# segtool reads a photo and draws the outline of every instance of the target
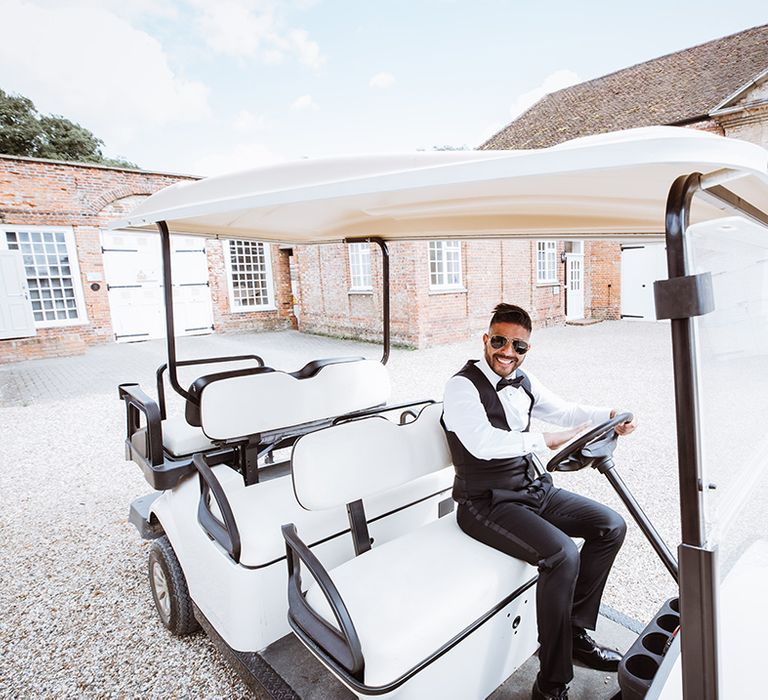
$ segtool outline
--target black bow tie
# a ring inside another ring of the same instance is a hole
[[[496,386],[497,393],[503,389],[508,386],[515,388],[521,387],[523,380],[523,375],[519,375],[514,378],[503,378],[499,380]]]

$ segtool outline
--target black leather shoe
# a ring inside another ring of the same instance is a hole
[[[623,655],[617,651],[597,644],[584,630],[574,635],[573,640],[573,657],[593,669],[604,671],[617,671],[618,667]]]
[[[539,686],[538,678],[537,676],[533,687],[531,696],[532,700],[568,700],[568,688],[564,685],[557,690],[546,692],[542,691]]]

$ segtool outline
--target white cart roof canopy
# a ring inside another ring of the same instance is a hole
[[[663,234],[665,203],[670,186],[678,176],[695,172],[707,174],[765,212],[768,208],[768,151],[756,145],[685,128],[655,127],[586,137],[541,150],[420,152],[404,155],[356,156],[298,161],[173,185],[149,197],[112,228],[155,229],[157,222],[165,221],[172,232],[224,238],[244,238],[287,243],[319,243],[375,235],[387,240],[433,238],[484,238],[502,236],[581,238],[652,236]],[[692,222],[730,214],[703,202],[693,206]]]

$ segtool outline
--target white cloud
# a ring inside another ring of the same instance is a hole
[[[307,31],[300,28],[285,28],[277,15],[279,5],[269,0],[191,0],[192,4],[199,12],[197,22],[205,41],[214,51],[235,57],[251,57],[258,56],[267,64],[280,64],[286,55],[293,56],[301,63],[316,71],[325,63],[325,57],[321,52],[318,43],[311,39]]]
[[[250,132],[262,130],[266,127],[266,120],[264,116],[255,114],[247,110],[241,110],[235,117],[233,124],[235,129],[242,132]]]
[[[194,0],[193,4],[199,9],[198,23],[207,44],[217,52],[233,56],[251,56],[255,54],[262,43],[275,32],[275,21],[271,9],[265,7],[259,11],[254,10],[249,3],[236,0]]]
[[[310,110],[315,111],[319,109],[319,107],[312,97],[311,95],[304,95],[297,98],[292,104],[292,109],[300,111],[308,111]]]
[[[391,87],[395,82],[394,76],[388,72],[379,72],[370,79],[369,84],[370,87],[380,89],[385,89]]]
[[[541,84],[535,88],[519,95],[510,108],[511,117],[516,117],[520,115],[546,95],[548,94],[581,82],[581,78],[575,72],[565,69],[561,69],[547,76]]]
[[[175,74],[160,43],[148,34],[133,27],[124,19],[107,10],[91,5],[56,5],[45,7],[23,0],[5,0],[0,11],[0,23],[3,27],[3,39],[0,43],[0,84],[5,90],[22,94],[32,99],[40,112],[61,114],[87,127],[104,140],[109,151],[130,154],[132,145],[140,131],[180,122],[196,122],[209,115],[208,86]],[[34,51],[30,47],[30,27],[34,27]]]
[[[275,153],[261,143],[239,143],[229,150],[223,152],[219,151],[199,157],[193,164],[192,172],[205,176],[215,175],[263,166],[285,161],[285,157]]]
[[[314,70],[318,70],[325,62],[325,57],[321,54],[319,46],[316,42],[310,39],[307,31],[302,29],[294,29],[288,32],[289,43],[301,62]]]

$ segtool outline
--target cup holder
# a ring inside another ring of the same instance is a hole
[[[649,681],[653,679],[659,667],[659,665],[656,660],[649,656],[644,654],[635,654],[625,661],[625,667],[628,672],[634,676],[645,681]]]
[[[679,600],[678,598],[674,598],[669,601],[669,605],[672,610],[676,613],[679,614]]]
[[[659,617],[656,621],[657,625],[667,632],[671,633],[675,631],[679,625],[679,616],[672,614],[666,614]]]
[[[668,635],[656,632],[645,635],[642,639],[642,644],[646,649],[652,653],[660,656],[663,655],[665,646],[669,639]]]

